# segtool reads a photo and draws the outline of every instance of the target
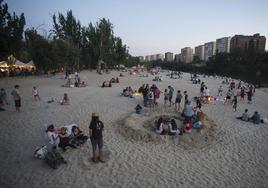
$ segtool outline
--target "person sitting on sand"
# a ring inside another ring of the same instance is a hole
[[[165,134],[164,133],[163,124],[163,118],[159,118],[156,125],[156,133],[157,133],[161,135]]]
[[[241,119],[243,121],[249,121],[249,118],[248,109],[245,109],[244,114],[243,112],[242,116],[236,118],[238,119]]]
[[[59,145],[57,146],[61,147],[64,152],[66,151],[66,147],[69,146],[73,148],[76,148],[76,146],[72,145],[74,144],[69,143],[69,139],[67,133],[67,129],[66,127],[62,127],[60,130],[60,133],[58,134],[60,139]]]
[[[169,135],[174,135],[172,136],[177,135],[180,133],[180,132],[177,125],[175,120],[173,119],[172,119],[169,125]]]
[[[185,124],[184,131],[187,133],[191,133],[192,129],[192,125],[191,122],[187,121],[186,122],[188,123]]]
[[[83,80],[81,84],[79,87],[86,87],[87,85]]]
[[[135,108],[137,114],[141,114],[142,112],[142,107],[138,104]]]
[[[63,100],[59,103],[62,105],[69,105],[69,103],[70,101],[68,96],[67,93],[64,93]]]
[[[71,143],[76,145],[79,146],[83,145],[87,140],[88,138],[88,136],[85,136],[80,128],[76,126],[73,126],[72,129],[72,133],[70,137],[71,137]]]
[[[223,89],[221,85],[220,86],[218,89],[218,96],[222,96]]]
[[[256,110],[253,115],[250,119],[250,121],[251,121],[255,124],[260,124],[261,120],[260,115]]]
[[[119,83],[119,79],[120,78],[116,77],[115,83]]]
[[[113,78],[109,81],[112,83],[115,83],[115,78]]]

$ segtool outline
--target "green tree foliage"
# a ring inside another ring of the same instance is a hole
[[[1,48],[0,53],[0,58],[6,59],[8,56],[12,54],[16,56],[20,56],[20,51],[23,45],[23,35],[24,27],[26,23],[25,20],[23,12],[20,16],[18,16],[14,13],[12,14],[8,12],[8,5],[5,3],[3,3],[3,0],[0,0],[0,44]]]

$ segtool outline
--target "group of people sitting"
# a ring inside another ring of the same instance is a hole
[[[117,77],[115,78],[113,78],[109,81],[112,83],[119,83],[119,78]]]
[[[161,135],[167,135],[165,134],[171,135],[173,136],[178,135],[182,133],[179,129],[175,120],[176,119],[171,119],[170,121],[164,120],[161,116],[156,123],[156,125],[155,129],[156,133],[157,133]]]
[[[124,89],[123,90],[122,96],[132,98],[134,98],[133,94],[135,93],[133,89],[129,86]]]
[[[243,112],[242,116],[236,118],[239,119],[243,121],[249,121],[255,123],[253,124],[268,123],[267,120],[267,118],[262,118],[260,114],[259,115],[258,111],[255,111],[253,115],[250,117],[248,113],[248,109],[245,109],[244,114]]]
[[[112,82],[111,81],[107,82],[109,81],[104,81],[102,84],[101,88],[102,86],[102,88],[107,87],[112,87]]]
[[[59,147],[64,151],[66,151],[66,148],[69,147],[76,148],[77,146],[81,146],[87,141],[88,137],[84,135],[81,129],[75,124],[68,125],[60,128],[58,129],[55,128],[53,124],[48,126],[46,131],[51,149],[55,149]]]

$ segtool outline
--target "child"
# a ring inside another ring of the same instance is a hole
[[[222,96],[222,92],[223,92],[222,86],[220,86],[218,90],[218,96]]]
[[[38,100],[36,99],[41,100],[39,94],[39,93],[36,87],[34,85],[32,92],[33,95],[35,100]]]
[[[178,90],[177,93],[175,101],[175,110],[179,110],[178,111],[180,110],[180,105],[182,97],[183,97],[180,90]]]
[[[49,143],[52,148],[52,149],[56,149],[56,147],[57,147],[59,143],[59,139],[57,131],[54,126],[53,124],[52,124],[48,126],[46,132],[47,132],[48,140],[49,138]]]
[[[237,96],[234,96],[233,101],[232,99],[233,107],[233,108],[236,113],[237,107]]]
[[[164,105],[166,106],[168,99],[168,92],[166,88],[164,91]]]
[[[66,147],[69,146],[73,148],[76,148],[76,146],[73,146],[75,145],[69,143],[69,139],[67,134],[67,130],[66,132],[67,128],[66,127],[62,127],[59,134],[58,133],[60,141],[58,146],[61,147],[64,152],[66,151]]]

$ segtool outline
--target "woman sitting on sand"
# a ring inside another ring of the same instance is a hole
[[[156,133],[161,134],[159,135],[163,135],[165,133],[163,127],[163,118],[159,118],[156,125]]]
[[[63,100],[61,101],[60,102],[61,105],[69,105],[69,103],[70,101],[68,96],[67,93],[64,93]]]
[[[73,126],[72,129],[71,139],[71,143],[76,145],[79,146],[83,145],[87,140],[88,138],[88,136],[85,136],[82,131],[83,130],[78,129],[80,128],[76,126]]]
[[[174,135],[172,136],[177,135],[180,133],[180,132],[177,125],[175,120],[173,119],[172,119],[169,125],[169,135]]]
[[[186,121],[186,123],[184,127],[184,131],[187,133],[191,133],[192,129],[192,123],[190,121]]]
[[[69,143],[69,139],[67,133],[67,129],[66,127],[62,127],[60,130],[59,136],[60,140],[60,142],[58,146],[61,147],[64,152],[66,151],[66,147],[69,146],[73,148],[76,148],[76,146],[72,145],[74,144]]]

